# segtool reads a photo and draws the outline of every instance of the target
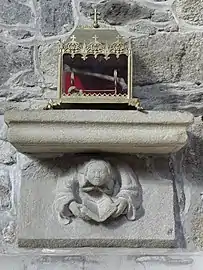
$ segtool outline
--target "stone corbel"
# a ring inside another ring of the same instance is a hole
[[[178,151],[187,143],[187,128],[193,121],[193,117],[190,113],[153,111],[144,113],[138,111],[78,110],[52,110],[50,111],[8,111],[5,115],[5,120],[8,126],[8,139],[20,152],[50,158],[46,159],[28,157],[26,162],[18,160],[21,166],[21,190],[19,216],[18,243],[21,247],[51,248],[74,247],[163,247],[170,248],[176,246],[176,228],[174,212],[174,190],[172,178],[166,154]],[[154,156],[150,162],[148,154],[163,154]],[[142,159],[132,154],[145,154]],[[110,153],[125,153],[128,155],[111,155]],[[79,154],[79,152],[88,152],[88,154]],[[57,155],[63,157],[52,159]],[[65,153],[74,153],[67,155],[62,156]]]
[[[101,151],[106,152],[129,153],[134,154],[138,153],[149,154],[168,154],[180,150],[187,142],[187,127],[192,124],[193,120],[192,114],[184,112],[152,111],[145,113],[137,111],[83,110],[63,110],[41,111],[7,111],[5,114],[5,120],[8,126],[8,140],[15,146],[17,150],[24,153],[33,154],[45,153],[50,154],[57,154],[75,152],[94,152]]]

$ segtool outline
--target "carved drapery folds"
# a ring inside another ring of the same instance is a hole
[[[129,165],[122,162],[114,161],[109,162],[109,161],[101,159],[91,159],[84,162],[78,163],[74,166],[70,168],[66,174],[58,180],[56,191],[56,199],[54,204],[55,210],[59,218],[59,221],[65,224],[69,224],[73,218],[81,218],[86,221],[94,221],[99,223],[122,216],[126,216],[127,220],[137,220],[137,214],[140,210],[142,205],[142,190],[137,177]]]

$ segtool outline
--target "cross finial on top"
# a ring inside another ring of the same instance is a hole
[[[101,14],[96,10],[98,9],[94,8],[94,13],[91,13],[91,16],[94,16],[94,20],[93,27],[95,28],[99,28],[98,18],[99,17],[97,16]]]
[[[95,43],[99,42],[98,41],[98,38],[95,34],[92,38],[93,38]]]
[[[71,39],[72,42],[75,42],[76,40],[76,39],[75,35],[72,35],[70,39]]]

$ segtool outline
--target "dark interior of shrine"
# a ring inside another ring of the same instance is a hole
[[[106,94],[110,95],[127,94],[128,63],[128,59],[126,55],[122,55],[118,58],[114,55],[110,55],[107,61],[103,55],[98,55],[95,59],[94,55],[89,55],[86,60],[83,60],[81,55],[77,55],[73,58],[68,54],[63,54],[63,92],[69,95],[75,91],[82,91],[83,93],[94,94]]]

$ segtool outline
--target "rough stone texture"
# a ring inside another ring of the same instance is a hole
[[[0,146],[1,150],[0,155],[0,163],[5,164],[11,165],[16,162],[16,157],[15,155],[16,151],[15,149],[10,143],[6,142],[0,140]]]
[[[2,22],[8,24],[12,24],[21,23],[25,24],[29,23],[32,14],[31,13],[31,9],[27,6],[20,3],[16,0],[8,1],[10,0],[5,0],[0,2],[0,22]]]
[[[203,205],[202,196],[203,188],[202,184],[203,174],[203,124],[202,117],[196,117],[195,121],[189,130],[189,138],[190,138],[187,149],[180,164],[184,173],[186,179],[185,186],[185,191],[186,197],[183,201],[185,204],[185,208],[183,220],[184,220],[186,233],[187,241],[191,243],[192,242],[194,243],[193,247],[196,246],[203,248],[202,222],[203,212]],[[190,196],[193,198],[190,201]],[[187,186],[190,185],[190,188]]]
[[[179,17],[187,21],[192,24],[199,25],[203,26],[203,7],[202,0],[177,0],[173,3],[176,7],[176,11]]]
[[[129,4],[123,1],[114,1],[106,0],[97,5],[98,10],[101,14],[101,18],[108,23],[112,25],[118,25],[123,24],[132,19],[140,19],[149,18],[153,15],[153,10],[149,9],[149,8],[142,6],[136,3],[134,4]],[[89,5],[82,1],[81,5],[81,9],[85,11],[86,14],[86,10],[90,9]]]
[[[11,89],[8,87],[2,87],[0,91],[0,96],[5,97],[7,101],[12,102],[22,102],[32,98],[38,98],[42,96],[42,93],[41,88],[37,87],[35,87],[31,92],[31,89],[25,86],[29,86],[32,87],[33,83],[28,83],[30,82],[25,83],[25,79],[24,77],[24,81],[21,81],[22,85],[21,87],[16,87],[16,86]],[[18,85],[21,83],[17,82],[16,84]],[[31,79],[30,76],[29,79]]]
[[[0,69],[0,85],[4,83],[10,78],[16,74],[16,73],[21,72],[24,70],[33,68],[33,59],[32,61],[33,50],[30,48],[25,48],[21,46],[18,46],[11,44],[0,42],[0,60],[1,64]],[[2,96],[1,91],[0,89],[0,96]]]
[[[145,34],[152,35],[156,34],[157,30],[158,29],[149,22],[150,21],[144,20],[140,20],[138,21],[133,23],[129,28],[130,31],[133,32],[140,33],[140,34],[144,33]]]
[[[9,125],[8,134],[8,139],[18,150],[27,153],[55,153],[89,151],[102,151],[124,153],[166,154],[177,151],[183,147],[187,141],[186,129],[193,121],[193,115],[188,113],[168,112],[150,112],[144,113],[136,111],[119,111],[97,110],[93,111],[87,110],[62,110],[60,111],[31,111],[27,112],[17,111],[10,111],[5,114],[5,122]]]
[[[55,89],[56,91],[57,85],[57,71],[56,67],[58,62],[58,52],[57,54],[58,48],[58,44],[54,43],[56,44],[46,45],[42,45],[39,49],[39,67],[41,72],[42,72],[45,82],[46,86],[51,89]]]
[[[58,222],[56,213],[53,206],[55,201],[56,183],[63,174],[68,172],[64,169],[60,172],[61,164],[66,163],[68,168],[72,163],[67,164],[69,159],[74,160],[72,157],[66,159],[60,159],[57,166],[57,161],[47,161],[47,163],[41,164],[39,162],[33,163],[22,171],[21,199],[20,200],[19,243],[22,246],[55,248],[56,247],[69,247],[92,246],[102,247],[109,246],[114,246],[133,247],[137,246],[156,247],[170,247],[175,245],[174,217],[173,212],[173,188],[170,176],[169,171],[161,171],[164,167],[164,162],[168,163],[167,159],[163,162],[160,158],[158,163],[163,164],[157,172],[159,174],[169,174],[169,176],[165,178],[148,172],[145,163],[135,158],[133,160],[134,164],[139,164],[139,167],[134,165],[135,172],[142,187],[143,193],[143,201],[144,215],[135,221],[126,221],[125,216],[119,221],[114,219],[111,223],[99,224],[89,224],[81,219],[77,219],[68,225],[63,225]],[[46,233],[43,229],[46,228]]]
[[[2,115],[0,115],[0,140],[4,140],[4,142],[7,138],[7,126],[4,121],[4,116]]]
[[[68,25],[70,29],[73,24],[72,9],[71,0],[54,0],[48,1],[40,0],[39,3],[40,3],[41,11],[41,30],[43,35],[48,36],[55,35],[61,32],[62,28],[64,25]]]
[[[165,83],[155,84],[143,86],[138,86],[134,88],[134,96],[138,96],[141,99],[143,107],[148,110],[184,110],[189,111],[197,116],[203,111],[203,89],[202,84],[194,83],[183,82],[179,83]],[[164,103],[164,108],[162,107]],[[150,98],[150,103],[149,101]]]
[[[202,252],[195,253],[194,255],[188,253],[184,253],[179,251],[169,252],[161,250],[152,252],[148,250],[123,249],[122,251],[118,251],[118,249],[107,249],[103,250],[94,248],[94,249],[87,248],[80,250],[77,249],[73,251],[69,249],[64,251],[56,250],[50,251],[48,250],[32,252],[23,252],[22,255],[17,254],[5,255],[1,256],[1,264],[4,270],[20,270],[24,269],[29,270],[37,269],[44,270],[64,270],[68,269],[73,270],[83,269],[92,270],[92,269],[99,270],[103,269],[116,270],[130,269],[143,270],[202,270]]]
[[[10,221],[9,223],[2,231],[3,238],[6,243],[10,243],[11,244],[15,241],[16,237],[16,226],[14,222],[15,221]]]
[[[192,226],[193,232],[193,240],[197,246],[203,247],[203,220],[202,213],[197,212],[196,216],[193,221],[193,228]]]
[[[161,11],[163,12],[159,11],[155,11],[152,17],[151,18],[152,22],[165,22],[169,21],[173,19],[172,13],[169,11],[165,12]]]
[[[8,171],[4,170],[0,168],[0,211],[7,210],[11,208],[11,186],[10,179]]]
[[[129,23],[128,26],[129,27],[129,31],[135,35],[146,36],[155,35],[156,33],[163,32],[177,32],[179,28],[178,27],[174,20],[170,20],[166,22],[162,23],[151,23],[151,21],[149,20],[137,20],[137,21]]]
[[[199,81],[203,81],[202,57],[202,53],[203,49],[202,44],[203,34],[181,34],[171,33],[169,34],[163,34],[155,35],[149,38],[145,37],[138,39],[133,39],[133,47],[135,52],[134,59],[134,84],[144,85],[165,82],[190,81],[194,82]]]
[[[0,113],[3,114],[7,111],[10,110],[16,109],[23,110],[27,110],[31,109],[31,103],[29,101],[23,102],[6,102],[6,100],[4,99],[2,100],[0,100]],[[44,101],[42,107],[42,109],[47,102]],[[39,108],[39,105],[36,107]]]
[[[172,12],[168,8],[156,9],[156,6],[152,4],[148,7],[147,3],[143,3],[139,1],[135,1],[128,3],[124,1],[103,1],[96,6],[100,12],[100,19],[105,22],[111,25],[127,25],[126,31],[128,28],[131,32],[133,28],[133,35],[137,36],[144,35],[150,35],[160,31],[169,32],[173,32],[178,31],[179,28],[173,16]],[[84,15],[90,18],[92,13],[92,8],[93,4],[89,1],[82,1],[80,4],[81,15]]]
[[[9,33],[10,35],[18,39],[25,39],[30,38],[34,36],[33,32],[32,32],[25,30],[11,30]]]

